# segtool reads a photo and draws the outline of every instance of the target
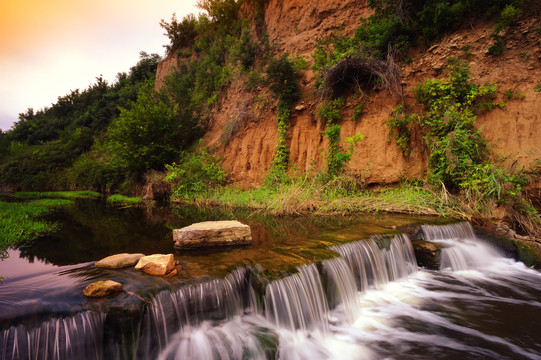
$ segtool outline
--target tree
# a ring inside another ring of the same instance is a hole
[[[162,170],[165,164],[175,161],[178,156],[182,141],[182,134],[183,128],[178,120],[179,109],[177,105],[172,106],[166,101],[159,97],[153,88],[154,80],[150,80],[141,88],[136,102],[132,104],[130,109],[121,109],[119,118],[110,125],[108,129],[112,150],[133,175],[138,176],[151,169]]]

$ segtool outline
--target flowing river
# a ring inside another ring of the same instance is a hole
[[[541,273],[507,256],[488,242],[479,238],[469,223],[422,226],[423,239],[443,245],[440,270],[427,270],[418,267],[410,240],[406,235],[390,230],[389,223],[420,223],[423,219],[373,218],[369,224],[357,219],[345,224],[311,226],[303,222],[293,231],[283,231],[269,235],[260,229],[253,246],[222,252],[177,255],[188,273],[180,279],[170,280],[143,275],[131,270],[102,271],[95,268],[92,261],[56,266],[14,250],[10,251],[10,258],[0,264],[0,272],[7,278],[0,288],[0,359],[385,359],[541,359]],[[120,279],[128,290],[138,293],[139,297],[123,294],[112,298],[94,301],[84,299],[79,293],[86,283],[103,278]],[[154,247],[165,247],[159,240]],[[206,218],[215,216],[206,212]]]

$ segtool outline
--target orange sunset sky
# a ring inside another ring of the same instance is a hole
[[[196,0],[8,0],[0,0],[0,129],[8,130],[17,119],[19,114],[30,108],[37,110],[55,103],[57,98],[77,89],[86,89],[101,74],[108,82],[113,82],[118,72],[127,72],[139,59],[139,51],[164,55],[164,46],[168,40],[159,24],[161,18],[169,22],[174,12],[180,20],[187,13],[197,13]]]

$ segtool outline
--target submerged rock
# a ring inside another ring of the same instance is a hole
[[[125,253],[120,254],[112,255],[98,261],[95,265],[102,268],[113,268],[113,269],[126,267],[135,265],[140,259],[145,254],[137,253],[133,254]]]
[[[438,270],[440,268],[441,260],[441,251],[444,246],[423,240],[413,240],[412,244],[417,261],[418,265],[425,268],[434,270]]]
[[[210,221],[193,224],[180,229],[173,230],[173,237],[175,248],[184,249],[211,247],[243,245],[252,244],[252,239],[250,227],[237,221]]]
[[[102,297],[107,296],[116,292],[122,291],[122,284],[111,280],[106,280],[104,281],[100,281],[94,282],[88,285],[83,291],[83,295],[87,297]]]
[[[158,275],[162,276],[167,274],[175,269],[174,254],[154,254],[147,256],[141,257],[135,268],[136,269],[152,275]]]

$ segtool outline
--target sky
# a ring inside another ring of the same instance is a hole
[[[165,46],[169,41],[159,24],[161,19],[170,21],[174,12],[179,20],[189,13],[198,13],[195,0],[0,0],[0,129],[7,130],[18,120],[18,114],[26,112],[29,107],[38,110],[57,102],[57,98],[77,89],[85,89],[101,76],[110,83],[115,81],[117,73],[126,72],[139,61],[139,52],[156,53],[164,57]]]

